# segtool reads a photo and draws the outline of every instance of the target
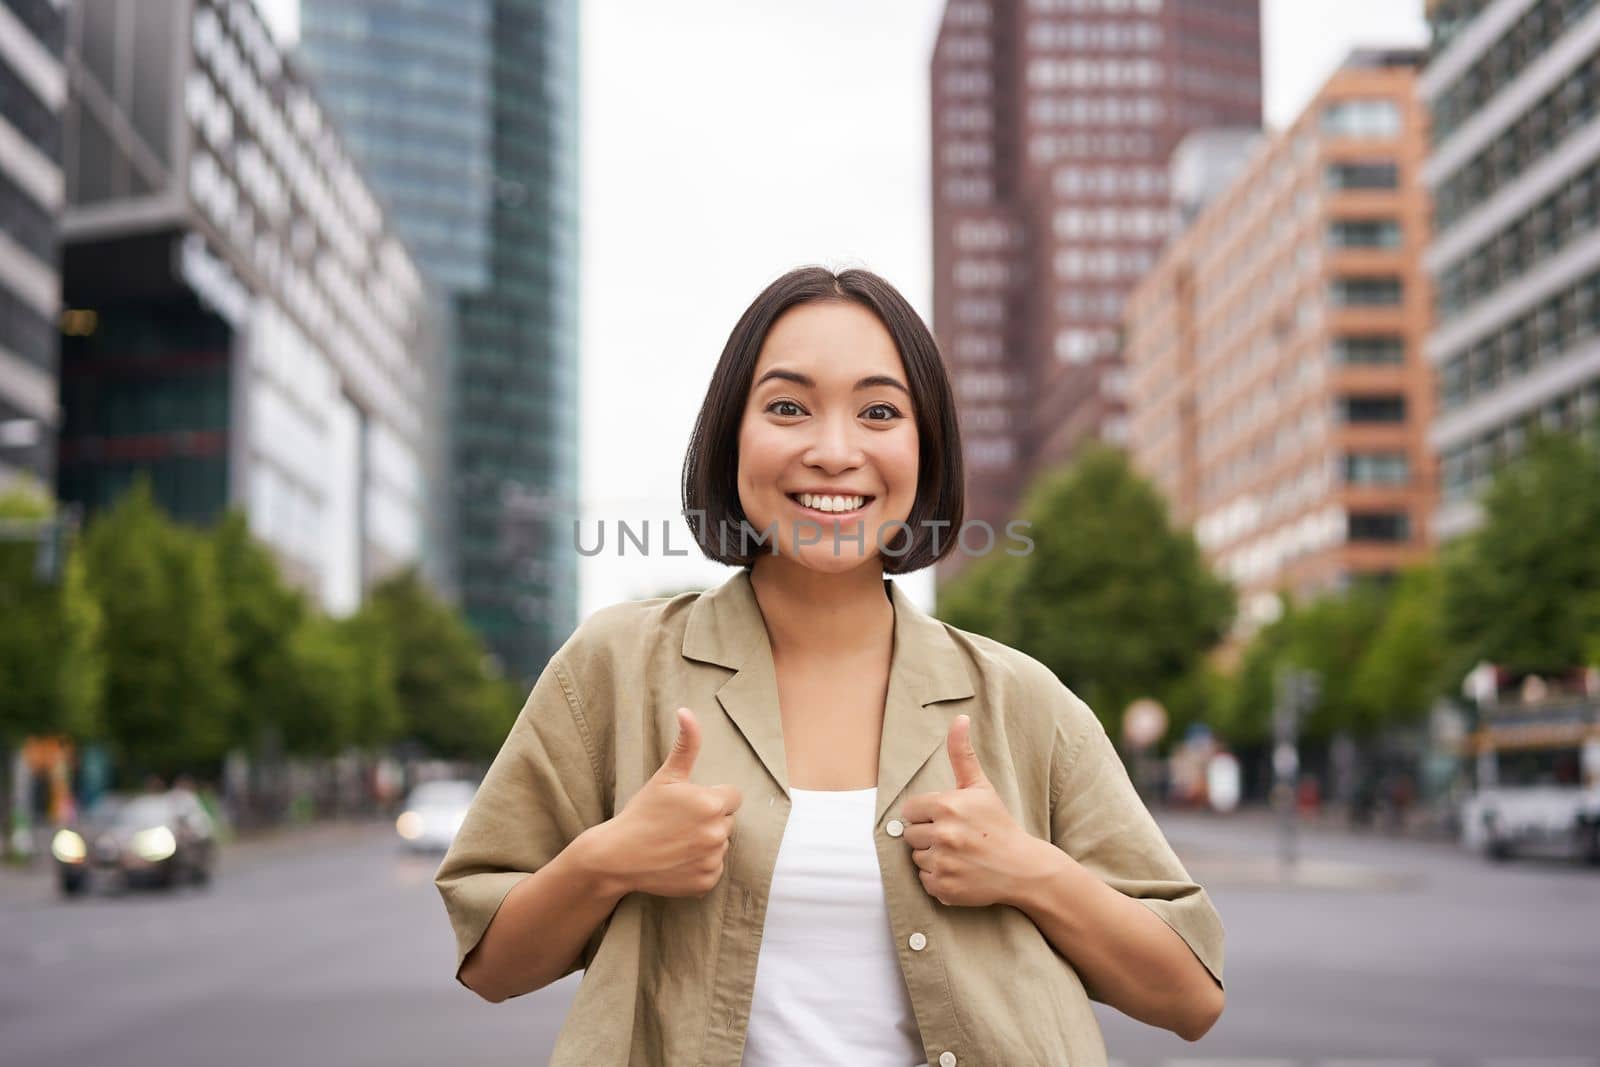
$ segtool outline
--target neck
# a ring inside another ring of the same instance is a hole
[[[751,582],[775,655],[820,655],[843,656],[875,648],[893,633],[894,608],[885,587],[881,560],[870,560],[847,572],[830,574],[814,571],[784,557],[763,555],[757,558],[751,573]]]

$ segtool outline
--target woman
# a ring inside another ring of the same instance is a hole
[[[1193,883],[1142,805],[1097,717],[1038,662],[1004,645],[924,615],[884,575],[919,570],[954,550],[962,519],[961,451],[951,390],[931,334],[895,289],[868,272],[801,268],[775,281],[735,325],[706,395],[684,465],[683,502],[703,553],[741,569],[712,591],[617,605],[591,615],[550,661],[490,770],[436,878],[457,937],[457,978],[486,999],[501,1002],[584,968],[552,1065],[959,1065],[1103,1065],[1107,1058],[1090,999],[1197,1040],[1222,1012],[1222,926],[1205,890]]]

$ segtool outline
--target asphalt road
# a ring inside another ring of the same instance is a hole
[[[0,1063],[17,1067],[265,1067],[321,1065],[543,1064],[580,976],[503,1005],[488,1005],[453,983],[451,937],[431,879],[438,859],[398,853],[385,826],[344,826],[229,850],[212,887],[61,902],[41,875],[0,874]],[[1280,882],[1269,822],[1165,817],[1162,824],[1197,878],[1211,890],[1227,927],[1228,1010],[1213,1032],[1196,1045],[1098,1008],[1111,1056],[1125,1067],[1211,1063],[1250,1067],[1381,1064],[1385,1067],[1600,1067],[1600,870],[1546,861],[1495,867],[1439,844],[1319,835],[1304,839],[1298,878]]]

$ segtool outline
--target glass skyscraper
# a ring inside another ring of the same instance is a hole
[[[467,616],[495,652],[508,675],[531,681],[576,624],[577,560],[569,532],[577,513],[577,163],[578,13],[576,0],[303,0],[300,59],[426,275],[439,291],[439,321],[450,352],[448,382],[449,492],[454,585]]]

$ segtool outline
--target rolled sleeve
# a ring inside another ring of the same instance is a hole
[[[1063,688],[1073,712],[1058,724],[1056,757],[1052,764],[1051,830],[1054,843],[1112,887],[1142,903],[1175,930],[1219,984],[1223,982],[1223,923],[1206,890],[1194,882],[1165,838],[1135,788],[1103,725],[1081,700]]]
[[[544,669],[486,774],[435,876],[456,940],[456,977],[459,982],[463,963],[480,940],[512,887],[553,859],[584,830],[605,820],[598,766],[579,702],[562,664],[554,657]],[[604,929],[603,923],[582,954],[561,976],[573,973],[592,958]]]

